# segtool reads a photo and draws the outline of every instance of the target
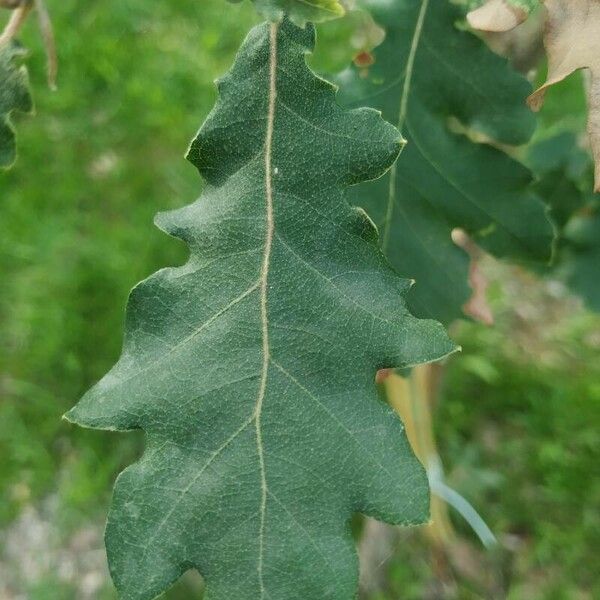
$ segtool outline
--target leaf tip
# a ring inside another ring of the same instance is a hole
[[[546,87],[547,86],[543,86],[528,96],[526,100],[527,104],[531,110],[535,112],[539,112],[543,105],[545,97]]]
[[[480,7],[471,11],[467,15],[467,20],[470,26],[475,30],[494,33],[500,33],[510,31],[525,21],[528,16],[528,11],[522,8],[510,4],[505,0],[489,0],[487,3]]]
[[[80,423],[75,414],[76,410],[77,407],[75,406],[61,416],[61,420],[70,424],[76,425],[80,425]]]

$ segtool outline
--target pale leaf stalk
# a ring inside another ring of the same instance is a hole
[[[388,401],[404,422],[408,438],[417,457],[425,467],[439,460],[437,446],[433,430],[433,409],[441,367],[437,365],[425,365],[413,368],[409,378],[404,378],[392,372],[385,380],[385,389]],[[431,497],[431,521],[425,528],[426,535],[437,549],[447,548],[456,536],[455,532],[449,517],[447,504],[435,494]]]
[[[424,530],[437,552],[446,551],[456,537],[449,515],[448,506],[454,508],[467,522],[485,547],[489,549],[498,543],[494,534],[473,506],[460,494],[446,484],[434,434],[433,415],[443,372],[443,366],[436,364],[415,367],[407,379],[393,373],[385,379],[385,389],[389,403],[398,413],[405,424],[407,435],[415,453],[427,470],[432,494],[431,499],[431,520]]]
[[[38,18],[38,22],[46,54],[47,58],[47,77],[48,85],[52,91],[56,90],[56,84],[58,69],[58,61],[56,43],[51,19],[46,6],[44,0],[35,0],[35,5]]]

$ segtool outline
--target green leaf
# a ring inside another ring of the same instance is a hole
[[[16,147],[15,132],[10,120],[11,112],[16,111],[30,113],[33,109],[33,104],[29,89],[28,75],[25,67],[18,64],[18,58],[25,53],[17,44],[8,44],[0,47],[0,169],[6,169],[14,164],[16,157]]]
[[[547,274],[562,280],[575,293],[579,295],[590,309],[600,312],[600,194],[593,194],[594,168],[589,153],[579,147],[576,135],[572,132],[566,131],[535,144],[529,149],[527,161],[538,177],[535,185],[536,190],[550,207],[551,215],[557,227],[558,237],[556,256],[553,265],[546,270]]]
[[[427,478],[411,452],[400,421],[378,397],[374,380],[377,369],[434,360],[454,350],[440,325],[411,317],[401,298],[411,284],[397,277],[378,250],[376,230],[364,212],[346,204],[345,187],[381,175],[393,163],[401,147],[398,131],[369,109],[345,112],[334,101],[335,88],[309,71],[304,57],[314,46],[314,28],[300,29],[287,22],[260,26],[251,31],[230,73],[218,82],[220,99],[189,150],[189,156],[207,182],[204,194],[195,204],[157,217],[161,229],[187,242],[192,254],[186,266],[161,270],[133,289],[128,305],[124,349],[118,364],[66,415],[69,420],[90,427],[118,430],[144,429],[148,446],[141,460],[118,477],[106,532],[110,569],[122,598],[140,600],[154,597],[192,566],[205,576],[210,600],[285,599],[349,600],[355,596],[357,561],[348,522],[356,510],[393,523],[422,523],[428,516]]]
[[[565,228],[563,235],[564,239],[556,269],[557,273],[575,293],[581,296],[587,306],[594,311],[600,312],[600,202],[597,198],[595,203],[588,205],[585,210],[573,216]]]
[[[374,183],[356,189],[351,198],[368,211],[382,230],[382,246],[388,258],[401,275],[417,279],[408,299],[415,314],[447,322],[462,315],[461,308],[469,297],[468,274],[469,257],[450,240],[453,228],[462,228],[484,249],[496,256],[526,263],[544,262],[550,258],[553,231],[542,203],[529,189],[531,178],[529,171],[506,153],[481,139],[507,144],[519,144],[528,141],[536,122],[524,104],[531,87],[525,79],[513,71],[505,60],[492,53],[477,37],[454,26],[463,13],[448,1],[418,0],[371,0],[367,3],[377,23],[386,30],[386,40],[374,53],[375,63],[367,69],[354,66],[339,76],[342,103],[348,106],[370,105],[382,111],[386,119],[400,126],[409,143],[390,175]]]
[[[252,0],[260,13],[266,18],[273,21],[278,21],[287,16],[298,25],[304,27],[307,22],[320,22],[338,18],[344,15],[345,11],[339,0]],[[243,0],[228,0],[233,3],[238,3]]]
[[[506,0],[509,4],[517,8],[519,8],[528,13],[530,13],[534,10],[538,8],[540,5],[541,0]]]
[[[583,189],[592,185],[593,173],[589,154],[578,146],[575,134],[569,131],[564,131],[558,134],[531,145],[528,149],[526,160],[527,164],[536,175],[536,180],[534,186],[536,193],[542,198],[549,208],[549,213],[557,228],[557,232],[559,236],[570,218],[585,205],[587,200]]]

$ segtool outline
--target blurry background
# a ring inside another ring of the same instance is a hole
[[[120,348],[124,305],[131,286],[159,268],[185,261],[184,246],[162,234],[151,224],[154,213],[186,204],[198,197],[202,184],[193,167],[182,159],[188,144],[215,101],[214,78],[225,72],[255,16],[249,3],[228,6],[223,0],[180,0],[176,2],[63,0],[49,3],[56,29],[60,59],[59,90],[54,94],[45,87],[44,58],[33,20],[26,28],[22,39],[31,50],[29,65],[37,107],[36,118],[18,118],[20,157],[13,171],[0,174],[0,600],[78,600],[115,598],[106,570],[102,531],[114,477],[141,453],[142,435],[84,431],[61,421],[61,415],[116,361]],[[452,332],[465,351],[448,363],[435,425],[449,484],[472,502],[505,547],[497,556],[486,553],[460,517],[454,520],[459,536],[449,565],[433,552],[418,530],[403,530],[388,537],[386,553],[376,565],[379,590],[366,595],[372,600],[441,598],[588,599],[600,598],[600,321],[558,283],[488,261],[484,267],[492,281],[490,295],[497,321],[493,328],[464,322]],[[314,66],[325,73],[341,69],[357,50],[356,17],[321,26]],[[573,78],[550,92],[539,135],[569,127],[583,128],[585,103],[580,81]],[[200,579],[191,575],[164,597],[170,599],[199,597]]]

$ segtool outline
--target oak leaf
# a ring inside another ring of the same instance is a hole
[[[460,318],[472,292],[468,284],[470,263],[469,255],[451,241],[452,230],[460,227],[483,250],[497,257],[530,264],[546,263],[550,258],[554,233],[541,200],[531,192],[532,173],[501,148],[505,145],[518,145],[529,141],[536,121],[524,102],[532,86],[472,33],[456,27],[462,16],[460,8],[445,0],[370,0],[363,2],[387,37],[373,52],[374,63],[366,68],[353,65],[339,75],[340,97],[347,107],[370,106],[381,111],[385,118],[400,128],[408,141],[400,158],[386,177],[352,189],[352,200],[367,210],[381,230],[382,249],[399,274],[417,280],[408,298],[413,313],[445,322]]]
[[[544,41],[548,58],[548,73],[546,82],[528,98],[529,106],[534,110],[539,110],[543,104],[545,93],[549,87],[563,80],[577,70],[588,69],[590,74],[588,89],[588,129],[591,147],[595,162],[595,191],[600,191],[600,0],[543,0],[547,11],[547,17]]]
[[[376,228],[363,211],[347,204],[346,187],[382,175],[397,158],[402,142],[398,131],[371,108],[346,111],[336,104],[334,86],[310,72],[305,60],[314,45],[314,27],[299,28],[287,21],[257,26],[249,34],[230,72],[218,82],[219,99],[187,154],[207,182],[202,197],[195,204],[158,216],[158,226],[190,245],[190,260],[183,266],[159,271],[133,289],[128,305],[123,353],[114,368],[67,414],[67,419],[89,427],[116,430],[144,429],[148,443],[142,459],[119,475],[105,533],[111,574],[123,600],[149,600],[164,590],[187,569],[197,568],[206,579],[206,600],[348,600],[356,596],[357,558],[348,521],[356,511],[393,523],[421,523],[428,518],[428,487],[425,473],[410,450],[401,422],[379,398],[375,382],[376,370],[435,360],[455,350],[440,324],[413,318],[402,299],[411,285],[394,272],[379,251]]]

